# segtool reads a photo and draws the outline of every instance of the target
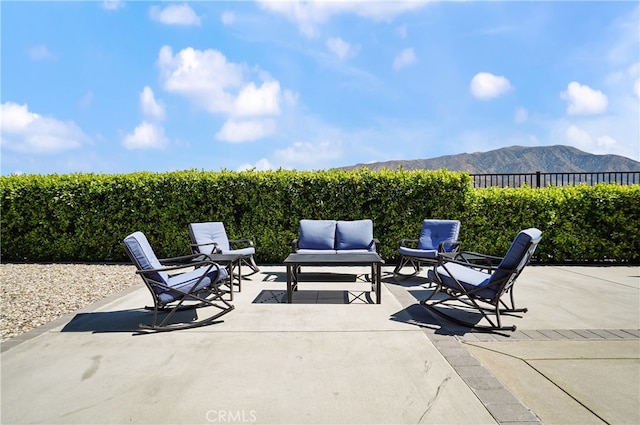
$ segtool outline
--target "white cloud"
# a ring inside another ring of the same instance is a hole
[[[616,152],[618,149],[618,143],[614,138],[609,135],[603,135],[594,137],[587,131],[574,125],[570,125],[565,132],[565,139],[568,144],[590,153],[599,154],[607,154]]]
[[[169,143],[169,142],[164,133],[164,127],[143,121],[140,125],[135,128],[133,133],[128,135],[123,139],[122,143],[124,147],[131,150],[136,149],[164,149]]]
[[[280,162],[290,165],[316,165],[322,169],[322,161],[338,159],[342,156],[342,147],[340,142],[333,142],[325,141],[320,143],[298,142],[285,149],[278,150],[274,153],[274,157]]]
[[[243,84],[243,66],[226,61],[226,57],[217,50],[209,49],[201,51],[190,47],[182,50],[174,56],[172,50],[169,46],[164,46],[160,49],[158,61],[163,87],[166,91],[186,96],[200,106],[212,113],[232,113],[234,104],[234,96],[230,91],[240,88]]]
[[[53,118],[45,117],[30,111],[27,104],[21,105],[10,102],[0,104],[0,142],[2,148],[18,152],[34,154],[53,154],[79,148],[89,139],[74,122],[64,122]]]
[[[149,10],[149,15],[154,20],[169,25],[199,26],[201,23],[201,18],[195,13],[191,7],[186,4],[180,5],[171,5],[167,6],[163,9],[157,6],[152,6]]]
[[[256,164],[254,165],[247,163],[242,165],[238,167],[237,171],[245,171],[249,170],[254,169],[257,171],[265,171],[274,169],[274,167],[267,159],[263,158],[256,162]]]
[[[416,62],[416,57],[413,48],[406,48],[400,52],[394,59],[393,64],[393,70],[399,70],[408,66]]]
[[[280,114],[280,101],[281,95],[280,84],[276,81],[271,81],[262,83],[260,88],[256,87],[255,83],[251,82],[244,86],[240,91],[235,101],[234,114],[241,116],[276,115]]]
[[[165,117],[165,110],[164,106],[161,102],[157,102],[154,96],[154,94],[151,88],[146,85],[143,90],[140,94],[140,102],[141,108],[143,112],[146,117],[158,120],[163,120]]]
[[[634,94],[638,97],[640,97],[640,62],[636,62],[627,68],[627,74],[633,81],[633,87],[632,89]]]
[[[256,119],[252,120],[239,121],[231,120],[227,121],[215,136],[220,141],[235,143],[239,143],[253,141],[266,137],[274,133],[276,128],[275,120],[271,119]]]
[[[124,8],[125,4],[124,1],[116,0],[104,0],[102,3],[102,8],[106,10],[117,10],[123,8]]]
[[[569,83],[567,91],[561,93],[561,98],[568,101],[567,113],[570,115],[584,115],[599,114],[605,112],[608,104],[608,98],[601,91],[595,90],[587,86],[574,81],[574,82]]]
[[[522,123],[527,121],[528,119],[528,112],[526,108],[522,107],[518,107],[516,110],[515,115],[515,122],[518,123]]]
[[[320,26],[336,15],[345,14],[351,14],[375,21],[390,22],[398,16],[406,12],[425,6],[427,1],[395,1],[387,2],[353,1],[344,2],[340,1],[320,1],[316,2],[306,1],[260,1],[259,3],[262,8],[272,12],[281,14],[296,24],[301,32],[308,37],[318,37]]]
[[[80,108],[85,110],[89,108],[93,102],[93,96],[94,96],[92,91],[89,91],[83,95],[79,100],[78,103],[80,107]]]
[[[39,45],[29,48],[28,55],[31,60],[37,60],[35,61],[44,60],[48,60],[55,59],[55,56],[51,53],[46,45]]]
[[[332,38],[327,39],[326,44],[327,48],[342,60],[342,59],[346,58],[349,53],[350,49],[350,44],[338,37]]]
[[[235,15],[233,12],[229,11],[224,11],[221,16],[221,22],[225,25],[232,25],[235,21]]]
[[[589,150],[593,141],[590,135],[585,131],[581,129],[574,125],[570,125],[566,130],[565,135],[567,142],[571,145],[579,147],[585,150]]]
[[[162,86],[166,91],[183,95],[198,106],[213,114],[227,115],[227,121],[216,135],[216,139],[232,142],[240,142],[256,140],[270,135],[275,131],[276,123],[273,119],[259,119],[267,116],[273,117],[281,115],[283,106],[293,106],[296,102],[296,95],[288,90],[282,90],[279,82],[271,78],[267,73],[256,68],[250,69],[245,65],[228,62],[225,56],[217,50],[209,49],[201,51],[190,47],[182,50],[174,55],[170,46],[165,46],[160,49],[158,63],[160,70]],[[259,83],[245,79],[253,73],[263,82]],[[238,120],[239,117],[255,119]]]
[[[486,100],[495,98],[507,92],[512,89],[510,81],[503,76],[498,76],[485,72],[480,72],[473,77],[470,84],[470,90],[473,96],[481,100]]]
[[[408,34],[407,27],[406,23],[405,25],[402,25],[396,28],[396,31],[398,35],[401,39],[406,39],[406,38]]]

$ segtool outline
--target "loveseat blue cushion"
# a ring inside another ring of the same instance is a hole
[[[373,222],[369,219],[362,219],[364,220],[344,221],[337,221],[336,228],[336,248],[338,251],[349,250],[359,250],[374,251],[375,249],[373,238]]]
[[[329,250],[334,250],[335,239],[336,221],[334,220],[308,220],[304,219],[300,221],[300,230],[298,244],[298,249]]]
[[[345,250],[339,250],[335,251],[336,253],[343,254],[354,254],[367,253],[371,253],[372,251],[373,250],[365,249],[347,249]]]
[[[301,254],[334,254],[338,251],[331,249],[321,249],[323,250],[315,249],[300,249],[296,250],[296,253]]]

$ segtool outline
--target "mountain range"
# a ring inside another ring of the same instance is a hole
[[[527,173],[539,171],[548,173],[563,172],[571,172],[640,171],[640,162],[618,155],[601,155],[591,154],[569,146],[561,145],[534,147],[512,146],[484,152],[467,153],[443,156],[430,159],[402,160],[394,160],[340,167],[347,170],[358,169],[365,167],[374,170],[389,169],[394,170],[400,167],[406,170],[415,170],[420,169],[433,170],[445,168],[451,171],[467,171],[472,174],[513,173]]]

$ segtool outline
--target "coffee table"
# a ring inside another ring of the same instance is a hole
[[[298,275],[300,266],[371,266],[371,276],[372,292],[375,292],[377,305],[381,303],[381,267],[384,262],[377,253],[372,252],[370,253],[340,253],[332,254],[292,253],[283,261],[287,268],[287,302],[292,304],[293,291],[297,291],[298,287]]]

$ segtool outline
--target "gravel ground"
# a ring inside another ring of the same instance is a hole
[[[0,307],[1,342],[9,339],[86,306],[103,298],[143,282],[135,273],[135,267],[131,265],[75,264],[0,264],[0,286],[1,290]]]

